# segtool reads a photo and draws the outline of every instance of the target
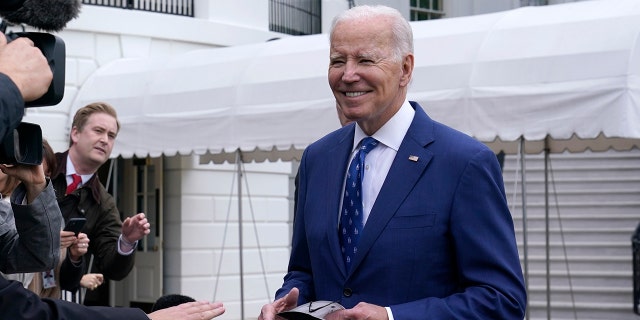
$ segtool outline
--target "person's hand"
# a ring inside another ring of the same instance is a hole
[[[46,187],[46,181],[42,165],[23,165],[19,164],[15,165],[10,165],[0,164],[0,170],[6,174],[14,177],[21,181],[24,185],[26,190],[27,203],[31,203]]]
[[[94,290],[104,282],[104,279],[103,274],[97,273],[90,273],[83,275],[83,276],[80,282],[81,286],[90,290]]]
[[[74,232],[72,231],[61,231],[60,236],[60,241],[62,250],[63,249],[69,248],[77,239]]]
[[[87,253],[88,248],[90,240],[89,239],[86,233],[79,233],[77,239],[74,243],[74,244],[69,247],[69,251],[70,257],[72,261],[78,261],[83,255]]]
[[[53,74],[45,56],[44,56],[39,48],[35,47],[33,41],[25,37],[20,37],[8,43],[4,34],[0,34],[0,72],[8,76],[16,85],[20,91],[25,101],[32,101],[37,99],[46,93],[53,78]]]
[[[225,309],[222,303],[218,302],[213,302],[200,301],[194,302],[185,303],[172,307],[159,310],[149,314],[148,317],[152,320],[172,320],[176,319],[187,320],[205,320],[212,319],[224,313]]]
[[[293,288],[283,297],[277,300],[272,303],[264,305],[261,310],[258,320],[272,320],[276,319],[276,315],[277,313],[289,310],[295,308],[297,304],[299,294],[299,290],[297,288]]]
[[[144,213],[139,213],[132,217],[127,217],[123,223],[122,228],[122,232],[123,240],[129,243],[133,243],[141,239],[146,235],[150,233],[150,225],[147,220]]]
[[[361,302],[351,309],[340,310],[332,312],[326,315],[324,319],[329,320],[337,320],[342,319],[359,320],[363,319],[374,320],[388,320],[388,315],[386,310],[384,307],[367,303]]]

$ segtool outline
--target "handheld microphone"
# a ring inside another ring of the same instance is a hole
[[[69,21],[75,18],[79,15],[81,4],[80,0],[0,0],[0,15],[5,20],[13,24],[26,24],[40,30],[48,32],[54,32],[61,31]]]

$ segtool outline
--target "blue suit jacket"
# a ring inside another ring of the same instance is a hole
[[[337,301],[349,309],[361,301],[391,308],[395,319],[523,319],[526,302],[526,294],[516,243],[513,222],[506,200],[501,171],[495,154],[483,144],[466,135],[430,119],[418,104],[411,102],[416,112],[411,125],[399,149],[361,235],[358,254],[349,273],[344,267],[338,237],[338,216],[345,172],[353,142],[354,123],[331,133],[311,145],[305,150],[299,169],[299,187],[289,268],[282,287],[276,294],[277,299],[296,286],[300,291],[299,304],[317,300]]]

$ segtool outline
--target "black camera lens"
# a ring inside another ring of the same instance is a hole
[[[38,165],[42,163],[42,133],[39,125],[22,122],[18,127],[8,134],[0,144],[0,163],[5,164],[15,164]]]

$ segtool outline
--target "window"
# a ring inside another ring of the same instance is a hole
[[[527,6],[541,6],[548,5],[548,1],[546,0],[520,0],[521,4],[522,7]]]
[[[269,0],[269,30],[272,31],[294,35],[304,35],[317,34],[321,33],[321,0],[307,0],[303,1],[297,0]]]
[[[442,3],[443,0],[410,0],[410,20],[413,21],[429,20],[443,18],[445,14],[444,13]]]
[[[179,15],[193,17],[194,15],[194,0],[82,0],[82,5],[91,5],[111,7],[147,11],[168,14]]]

